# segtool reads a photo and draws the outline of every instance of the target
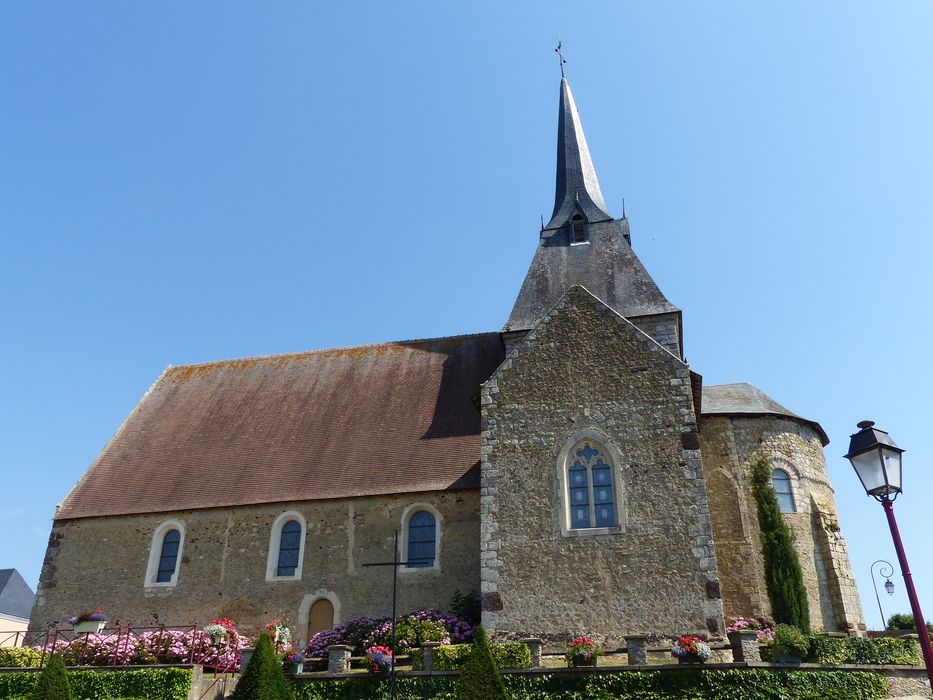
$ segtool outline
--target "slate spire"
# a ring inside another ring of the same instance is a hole
[[[568,81],[562,77],[560,88],[555,204],[551,219],[545,229],[558,228],[579,211],[589,223],[612,219],[605,205],[578,113]]]
[[[503,331],[510,332],[527,331],[535,327],[571,286],[580,285],[621,316],[650,328],[667,328],[664,332],[652,330],[649,334],[674,353],[682,355],[680,310],[667,300],[632,249],[628,218],[614,219],[607,211],[568,82],[562,77],[560,87],[556,191],[554,211],[550,222],[540,230],[538,247]],[[578,215],[583,221],[574,221]]]

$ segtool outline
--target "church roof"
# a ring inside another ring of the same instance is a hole
[[[498,332],[232,360],[167,368],[57,510],[56,519],[180,510],[277,502],[479,487],[480,415],[472,398],[505,357]]]
[[[16,569],[0,569],[0,614],[27,620],[29,620],[35,597],[34,593]]]
[[[702,386],[702,415],[777,415],[795,419],[808,424],[816,430],[824,446],[829,443],[828,437],[819,423],[802,417],[781,405],[758,388],[748,382],[730,384]]]

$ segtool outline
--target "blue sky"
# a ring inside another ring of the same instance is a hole
[[[926,614],[933,619],[933,562],[929,559],[927,499],[933,491],[929,304],[933,299],[929,210],[933,179],[933,10],[928,3],[441,3],[47,2],[0,5],[0,356],[0,468],[5,492],[0,517],[0,567],[16,567],[35,586],[54,508],[166,365],[334,346],[495,330],[505,321],[535,248],[540,216],[552,208],[559,71],[553,46],[562,37],[571,81],[607,203],[617,215],[624,196],[636,251],[669,299],[684,310],[686,357],[707,384],[750,380],[792,410],[821,422],[833,442],[826,449],[842,521],[870,625],[879,620],[868,572],[872,560],[895,558],[881,508],[865,496],[843,455],[856,422],[871,417],[905,449],[905,489],[896,507]],[[886,613],[908,609],[899,577],[895,597],[883,600]]]

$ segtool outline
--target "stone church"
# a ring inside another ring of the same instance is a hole
[[[249,631],[275,617],[293,623],[301,640],[352,617],[387,615],[391,609],[391,570],[363,565],[392,559],[395,532],[399,532],[399,610],[449,606],[453,593],[481,592],[484,625],[498,637],[542,636],[554,639],[587,632],[607,641],[633,633],[721,635],[726,615],[770,616],[748,470],[750,459],[766,456],[784,515],[796,537],[814,628],[853,632],[864,628],[858,595],[838,521],[823,449],[829,440],[818,423],[795,414],[749,383],[709,386],[683,360],[682,312],[664,296],[633,251],[628,219],[612,217],[603,199],[569,84],[562,78],[559,100],[555,205],[512,311],[502,331],[167,367],[56,511],[31,619],[32,630],[61,622],[81,609],[103,607],[115,625],[189,625],[227,614]]]

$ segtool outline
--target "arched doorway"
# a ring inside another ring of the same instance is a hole
[[[310,641],[316,633],[334,628],[334,606],[332,602],[326,598],[320,598],[313,603],[309,612],[307,634],[307,639]]]

